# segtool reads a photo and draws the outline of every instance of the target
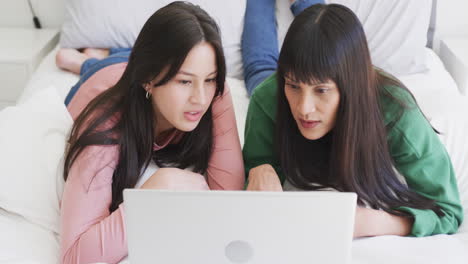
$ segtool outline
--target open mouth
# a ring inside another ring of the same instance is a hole
[[[197,121],[201,118],[202,112],[200,111],[190,111],[188,112],[184,112],[184,115],[185,119],[192,122]]]
[[[301,119],[300,118],[300,123],[303,128],[309,129],[314,128],[320,124],[322,122],[320,121],[308,121]]]

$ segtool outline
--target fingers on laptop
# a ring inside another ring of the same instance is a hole
[[[249,183],[247,189],[249,191],[283,191],[281,183],[279,178],[276,172],[273,167],[269,164],[264,164],[254,168],[249,171]]]

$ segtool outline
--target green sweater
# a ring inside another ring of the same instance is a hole
[[[444,216],[440,217],[431,210],[424,210],[405,207],[395,208],[415,216],[411,236],[425,236],[437,234],[447,234],[456,232],[463,219],[463,210],[461,206],[454,170],[447,152],[429,123],[417,107],[406,108],[398,121],[391,126],[387,132],[388,147],[396,168],[404,177],[409,188],[425,197],[435,200],[444,212]],[[276,73],[256,87],[251,97],[246,122],[243,153],[247,176],[250,169],[263,164],[270,164],[274,167],[283,183],[285,179],[279,167],[279,162],[274,152],[274,139],[277,102],[277,88]],[[385,124],[396,121],[403,108],[392,99],[386,96],[381,96],[380,101]],[[398,87],[389,86],[384,87],[394,96],[415,106],[415,102],[409,93]]]

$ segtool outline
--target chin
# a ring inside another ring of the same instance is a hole
[[[190,132],[194,130],[198,125],[198,121],[196,124],[191,123],[187,123],[181,124],[176,127],[177,129],[178,130],[184,132]]]
[[[308,132],[308,133],[301,130],[301,135],[305,138],[309,140],[317,140],[323,137],[326,134],[318,133],[314,133]]]
[[[320,137],[316,136],[305,136],[306,139],[311,140],[317,140],[321,138],[321,135]]]

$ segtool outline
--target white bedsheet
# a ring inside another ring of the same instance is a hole
[[[457,235],[441,235],[423,238],[413,238],[390,236],[362,239],[356,240],[353,244],[353,264],[372,264],[377,263],[386,264],[423,263],[427,264],[432,263],[468,263],[468,225],[465,223]],[[58,256],[59,244],[57,235],[33,225],[19,216],[12,215],[0,210],[0,263],[58,263]],[[466,109],[466,99],[459,94],[453,80],[444,68],[439,58],[432,51],[428,49],[428,65],[430,70],[425,73],[399,77],[415,95],[422,109],[430,119],[435,118],[442,113],[459,113],[462,109]],[[52,84],[59,89],[60,94],[64,98],[71,87],[79,79],[75,75],[59,70],[55,65],[55,49],[43,61],[27,86],[20,100],[23,101],[37,91],[45,88]],[[244,122],[247,110],[248,100],[243,81],[229,78],[228,82],[232,91],[241,143],[243,139]],[[464,155],[462,159],[458,161],[464,164],[462,173],[468,173],[468,155]],[[451,142],[451,148],[457,148],[457,142]],[[438,122],[442,127],[445,122]],[[467,180],[462,184],[468,184]]]

